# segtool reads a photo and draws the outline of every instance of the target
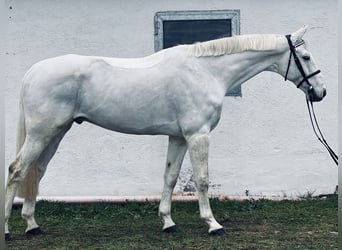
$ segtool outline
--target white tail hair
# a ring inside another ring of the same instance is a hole
[[[37,165],[33,165],[29,171],[27,175],[21,184],[18,190],[16,195],[21,198],[24,198],[31,199],[36,197],[38,193],[38,187],[39,183],[38,174],[38,167]],[[20,100],[19,113],[19,118],[17,132],[16,150],[17,154],[19,153],[25,141],[26,135],[25,119],[24,114],[24,109],[22,99]]]

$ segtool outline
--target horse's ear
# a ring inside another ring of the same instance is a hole
[[[295,42],[302,40],[302,38],[306,32],[309,28],[309,26],[305,24],[304,26],[303,26],[298,30],[291,35],[291,38],[293,39],[291,39],[293,43],[297,43]]]

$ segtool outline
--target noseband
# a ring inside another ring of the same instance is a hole
[[[305,81],[307,83],[309,87],[309,91],[312,91],[313,87],[311,83],[309,82],[309,78],[310,78],[320,73],[322,71],[318,70],[308,75],[306,75],[299,59],[296,52],[296,48],[305,43],[304,42],[302,39],[295,47],[293,44],[291,40],[291,35],[286,35],[287,40],[289,45],[290,51],[290,56],[289,60],[288,65],[285,76],[285,81],[287,80],[287,76],[289,71],[290,66],[292,57],[293,55],[293,57],[298,69],[300,72],[303,78],[299,84],[297,86],[298,89]]]

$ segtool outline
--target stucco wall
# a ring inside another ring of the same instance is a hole
[[[15,139],[18,114],[18,100],[21,78],[32,64],[44,58],[70,53],[119,57],[138,57],[153,54],[153,18],[156,11],[180,10],[241,9],[241,34],[256,33],[291,33],[307,22],[312,28],[305,37],[314,56],[325,77],[328,87],[328,95],[324,101],[316,105],[316,112],[326,136],[333,148],[337,147],[337,1],[332,0],[326,1],[314,0],[309,2],[302,0],[277,1],[265,0],[261,1],[245,0],[219,1],[177,1],[113,1],[67,0],[55,1],[45,0],[17,1],[7,1],[9,28],[9,36],[5,39],[6,73],[5,93],[6,139],[6,169],[15,156]],[[263,73],[242,85],[242,97],[226,97],[220,123],[211,136],[210,163],[210,190],[211,194],[244,195],[247,188],[251,194],[276,195],[296,195],[308,192],[323,193],[332,192],[337,182],[337,168],[314,136],[308,118],[303,93],[274,73]],[[138,195],[157,195],[161,193],[167,145],[167,136],[133,136],[108,131],[85,123],[73,127],[63,140],[57,153],[51,162],[41,185],[41,196]],[[187,155],[176,190],[181,192],[189,182],[191,175],[190,161]]]

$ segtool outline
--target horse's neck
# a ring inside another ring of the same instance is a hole
[[[210,64],[216,77],[220,79],[224,85],[227,93],[230,89],[240,85],[256,75],[264,71],[273,71],[276,64],[277,58],[280,56],[279,53],[275,53],[270,51],[246,51],[248,52],[236,53],[238,54],[225,55],[218,58],[212,58]]]

